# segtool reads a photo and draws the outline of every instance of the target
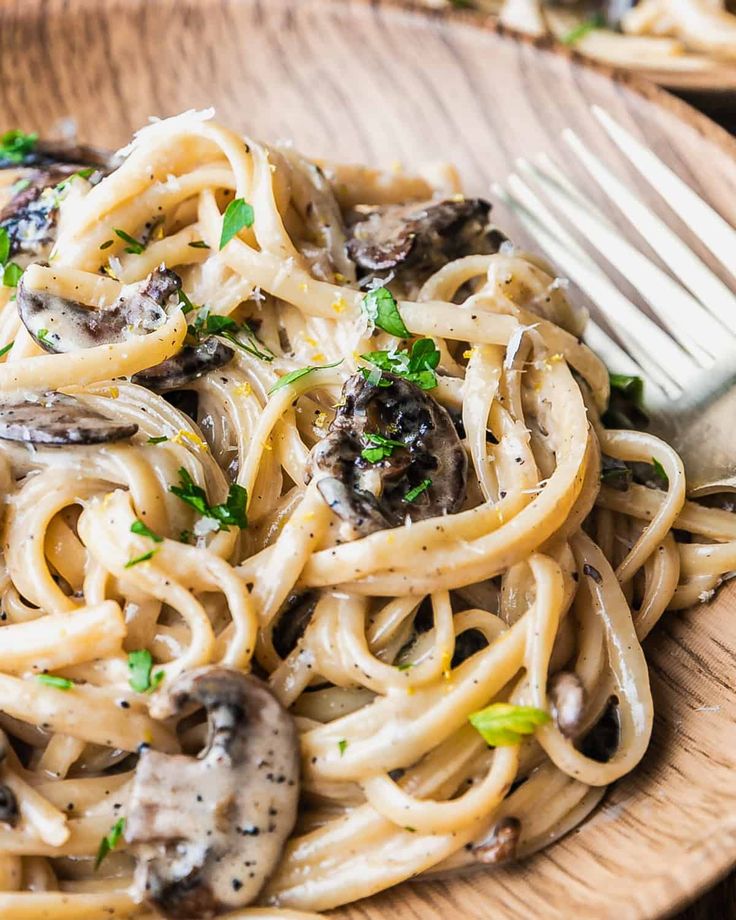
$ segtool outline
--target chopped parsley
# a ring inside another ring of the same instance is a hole
[[[669,487],[669,478],[664,468],[658,459],[652,457],[651,461],[656,477],[664,483],[665,487]]]
[[[155,437],[149,437],[147,441],[148,444],[159,444],[167,441],[170,439],[166,436],[159,436]]]
[[[400,671],[407,671],[414,667],[414,662],[403,662],[397,665],[397,669]]]
[[[0,357],[2,357],[10,351],[14,344],[14,340],[0,348]]]
[[[342,360],[330,364],[318,366],[308,366],[294,370],[281,377],[268,391],[269,395],[315,371],[335,367],[341,364]]]
[[[361,452],[361,457],[371,463],[376,463],[386,458],[391,457],[395,449],[407,447],[403,442],[386,438],[379,434],[366,434],[365,439],[370,446],[364,448]]]
[[[563,44],[574,45],[591,32],[596,29],[604,28],[606,24],[605,18],[601,13],[597,13],[580,23],[560,38],[560,40]]]
[[[411,334],[405,325],[399,312],[397,302],[389,290],[385,287],[380,287],[368,292],[363,299],[361,305],[362,309],[373,324],[392,335],[402,338],[408,338]]]
[[[37,331],[36,335],[36,339],[43,343],[53,347],[54,343],[52,342],[49,330],[45,328],[42,328]]]
[[[199,309],[192,302],[186,293],[180,289],[178,293],[179,303],[182,313],[186,315],[194,310]]]
[[[148,649],[140,649],[128,653],[129,684],[134,691],[141,693],[150,692],[158,687],[164,678],[164,673],[162,669],[152,675],[153,663],[153,657]]]
[[[254,212],[252,206],[243,199],[238,198],[229,203],[224,213],[219,249],[222,250],[226,244],[244,228],[250,228],[254,222]]]
[[[481,710],[471,714],[468,718],[473,727],[479,732],[488,745],[495,747],[508,746],[519,744],[525,735],[533,735],[537,727],[550,722],[550,715],[545,711],[534,707],[513,705],[508,703],[494,703]]]
[[[10,238],[6,228],[4,227],[0,227],[0,265],[4,265],[8,260],[10,253]]]
[[[112,239],[108,239],[108,240],[102,243],[99,247],[100,250],[104,250],[110,248],[113,244],[114,246],[114,240]]]
[[[10,262],[5,265],[3,276],[3,284],[7,287],[16,287],[24,271],[17,263]]]
[[[344,739],[338,740],[338,747],[341,757],[343,756],[348,745],[348,741]]]
[[[37,680],[41,683],[63,691],[68,691],[74,687],[74,683],[72,680],[55,675],[44,673],[37,675]]]
[[[145,536],[157,543],[163,542],[163,538],[151,530],[144,522],[137,518],[130,527],[130,531],[138,535]]]
[[[127,569],[131,568],[141,563],[148,561],[154,557],[154,556],[159,550],[153,549],[131,559],[125,563],[124,568]]]
[[[426,491],[431,485],[431,479],[424,479],[416,486],[409,490],[404,497],[404,501],[409,502],[415,501],[417,497]]]
[[[21,164],[36,147],[38,140],[38,133],[28,133],[15,129],[6,132],[0,136],[0,161],[4,161],[15,164]]]
[[[108,833],[102,839],[99,846],[95,862],[95,872],[105,858],[118,844],[123,836],[125,825],[125,819],[124,817],[115,822]]]
[[[604,425],[609,428],[621,428],[636,429],[647,428],[648,418],[644,408],[644,382],[640,376],[613,373],[609,372],[610,390],[610,398],[608,407],[602,418]]]
[[[70,185],[73,179],[78,178],[88,179],[97,169],[94,167],[88,167],[79,170],[73,173],[55,186],[54,191],[56,192],[57,196],[65,192]]]
[[[410,352],[404,349],[397,351],[376,351],[363,354],[362,358],[381,370],[388,372],[414,383],[423,389],[428,390],[437,386],[438,382],[435,370],[439,363],[440,353],[432,339],[422,338],[414,342]],[[361,369],[365,377],[373,382],[372,372],[367,369]],[[381,381],[380,376],[375,381],[381,386],[391,386],[390,381]]]
[[[201,335],[218,335],[255,357],[267,362],[271,362],[275,355],[258,340],[254,332],[246,321],[240,325],[230,317],[218,314],[211,314],[208,309],[200,310],[194,323],[188,327],[189,334],[198,340]],[[184,313],[190,311],[182,307]],[[191,305],[187,297],[187,302]]]
[[[237,483],[230,485],[226,502],[216,505],[210,505],[205,491],[193,481],[187,470],[183,467],[178,470],[180,482],[178,486],[170,486],[170,491],[201,514],[216,521],[218,525],[218,530],[227,530],[230,525],[238,527],[242,529],[247,527],[246,507],[247,501],[247,490]]]
[[[193,241],[188,244],[191,248],[204,249],[210,249],[208,244],[202,240],[196,240],[198,241]]]
[[[136,254],[140,254],[145,250],[145,245],[122,229],[113,228],[114,233],[122,240],[128,244],[124,249],[125,253]]]

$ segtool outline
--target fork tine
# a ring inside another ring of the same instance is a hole
[[[681,394],[683,385],[696,376],[698,370],[692,359],[655,324],[622,295],[599,267],[562,226],[542,202],[517,175],[509,176],[510,193],[497,184],[493,186],[494,193],[519,215],[524,224],[555,263],[562,268],[606,315],[623,340],[627,349],[642,369],[645,378],[654,383],[673,400]]]
[[[541,184],[549,198],[613,266],[636,287],[673,335],[701,366],[708,367],[714,363],[713,357],[736,345],[728,330],[709,314],[695,298],[668,275],[625,240],[621,234],[595,206],[580,194],[548,157],[540,156],[535,165],[524,161],[516,161],[525,174],[532,176]]]
[[[664,392],[648,377],[644,370],[597,324],[593,320],[589,320],[585,327],[584,338],[587,345],[600,357],[611,372],[641,377],[645,381],[646,407],[650,409],[655,409],[667,402]]]
[[[600,106],[592,105],[592,111],[611,138],[639,171],[659,193],[672,208],[677,203],[677,211],[698,234],[705,244],[729,272],[736,277],[734,266],[734,254],[736,250],[736,230],[728,222],[700,197],[650,150],[638,141],[622,127]]]
[[[569,128],[563,131],[563,138],[610,199],[670,269],[710,312],[732,331],[736,332],[736,296],[686,244],[656,215],[637,198],[583,143]],[[670,195],[669,203],[678,201],[677,213],[684,217],[705,242],[699,222],[704,218],[698,208],[691,213],[677,197],[678,190],[669,190],[661,183],[658,170],[668,170],[655,156],[640,145],[633,163],[661,194]],[[689,196],[710,210],[674,173],[670,173],[674,182],[686,190]],[[736,234],[715,212],[711,212],[733,237],[731,259],[736,251]],[[638,157],[638,151],[654,160],[653,164],[645,157]],[[645,163],[646,171],[640,166]]]

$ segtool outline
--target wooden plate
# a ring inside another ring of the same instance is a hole
[[[382,164],[450,159],[458,165],[471,192],[488,194],[490,180],[506,176],[516,156],[545,150],[571,167],[559,131],[571,125],[602,159],[646,195],[646,188],[604,136],[590,112],[592,102],[603,106],[736,224],[736,143],[716,126],[661,91],[629,81],[612,81],[605,71],[457,19],[450,22],[396,8],[350,0],[38,0],[4,0],[0,5],[0,124],[46,133],[63,115],[75,119],[82,139],[102,144],[121,145],[146,118],[214,104],[221,119],[270,140],[290,137],[309,154]],[[615,787],[590,821],[549,850],[514,868],[407,886],[338,912],[339,917],[360,918],[568,918],[632,920],[665,916],[716,880],[733,865],[736,842],[736,596],[728,585],[712,603],[684,614],[668,615],[648,643],[657,722],[651,749],[638,771]],[[652,204],[704,253],[658,199]],[[524,235],[500,209],[499,222],[518,240]]]

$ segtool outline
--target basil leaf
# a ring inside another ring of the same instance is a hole
[[[506,703],[494,703],[483,709],[470,715],[468,720],[490,746],[497,747],[515,745],[522,741],[524,736],[534,734],[536,728],[550,721],[549,713],[537,708]]]
[[[243,199],[235,199],[229,203],[224,213],[221,236],[219,243],[219,249],[222,250],[226,244],[244,228],[250,228],[254,222],[254,212],[252,206]]]
[[[268,392],[270,395],[290,384],[300,379],[310,373],[317,370],[335,367],[342,363],[342,360],[330,364],[319,366],[309,366],[295,370],[281,377],[271,388]]]
[[[399,312],[397,302],[389,290],[385,287],[380,287],[368,292],[363,299],[361,306],[371,321],[377,326],[392,335],[402,338],[408,338],[411,334],[405,325]]]

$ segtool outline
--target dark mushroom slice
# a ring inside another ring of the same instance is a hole
[[[15,828],[20,818],[20,811],[15,793],[7,784],[0,784],[0,822],[8,825]],[[0,763],[4,760],[7,755],[9,745],[7,737],[4,732],[0,729]]]
[[[195,345],[185,345],[179,353],[152,367],[133,375],[132,382],[159,393],[183,387],[208,373],[229,363],[234,357],[234,350],[214,336],[205,339]]]
[[[551,678],[548,688],[548,693],[556,723],[564,737],[573,738],[578,734],[582,722],[585,705],[585,690],[579,676],[571,671],[559,671]]]
[[[55,353],[74,351],[105,344],[119,343],[135,336],[153,331],[165,322],[170,311],[179,304],[171,299],[181,288],[181,280],[177,274],[162,266],[154,271],[134,294],[120,297],[110,308],[95,309],[78,302],[43,291],[29,290],[23,278],[18,284],[17,301],[19,315],[27,330],[38,344],[47,351]]]
[[[372,383],[360,373],[350,377],[343,387],[341,404],[325,438],[314,446],[310,461],[310,473],[318,478],[317,487],[324,499],[338,516],[351,524],[357,534],[363,536],[380,529],[397,526],[408,517],[414,521],[457,511],[464,501],[467,478],[467,457],[449,414],[432,396],[414,384],[385,372],[378,383]],[[403,445],[388,447],[382,458],[372,462],[362,454],[372,446],[371,435]],[[415,500],[406,500],[417,489]]]
[[[274,870],[296,819],[299,790],[299,747],[294,721],[263,682],[250,675],[222,667],[208,667],[183,674],[151,711],[162,718],[181,714],[195,703],[205,707],[208,721],[208,742],[198,757],[167,755],[147,748],[143,751],[134,775],[124,834],[138,861],[134,881],[137,899],[148,901],[167,917],[192,920],[251,905]]]
[[[293,594],[288,597],[277,614],[272,631],[272,644],[280,658],[286,659],[296,647],[299,641],[304,634],[310,621],[318,600],[318,593],[309,591],[301,594]]]
[[[6,230],[9,238],[11,256],[21,252],[37,256],[55,240],[59,201],[57,185],[84,168],[95,170],[88,178],[94,184],[113,169],[113,159],[109,153],[94,148],[77,145],[54,145],[39,143],[35,149],[28,154],[22,165],[32,167],[23,178],[22,186],[0,211],[0,226]],[[8,161],[0,161],[0,168],[19,166]]]
[[[465,198],[400,205],[392,205],[354,212],[351,216],[351,237],[348,242],[348,253],[362,272],[409,269],[417,274],[430,273],[452,260],[466,255],[495,253],[505,239],[504,235],[489,223],[490,203],[480,198]]]
[[[505,817],[496,822],[485,839],[472,847],[472,852],[478,861],[485,864],[500,864],[514,859],[521,832],[521,823],[516,817]]]
[[[138,425],[115,422],[70,396],[57,393],[48,393],[39,396],[13,400],[0,400],[0,439],[52,446],[86,445],[103,443],[130,438],[138,431]]]

